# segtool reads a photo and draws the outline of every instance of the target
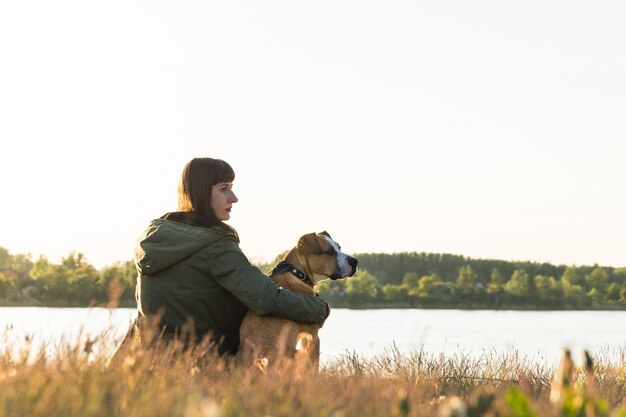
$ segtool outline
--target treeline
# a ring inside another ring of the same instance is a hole
[[[136,272],[133,262],[116,263],[97,270],[93,265],[89,264],[83,254],[74,252],[63,258],[59,264],[53,263],[43,256],[33,261],[30,254],[11,255],[5,248],[0,247],[0,302],[11,305],[80,306],[113,306],[136,307],[134,293]]]
[[[598,266],[569,266],[544,263],[475,259],[455,255],[411,252],[391,254],[354,254],[359,260],[359,270],[355,276],[347,279],[323,283],[318,286],[319,294],[336,307],[361,308],[413,307],[418,308],[467,308],[578,309],[593,308],[626,309],[626,268],[619,268]],[[134,291],[136,272],[132,261],[110,265],[98,270],[88,262],[83,254],[74,252],[63,258],[59,264],[53,263],[43,256],[34,261],[29,253],[13,255],[0,246],[0,303],[57,306],[117,305],[128,307],[135,307]],[[258,266],[266,273],[283,257],[282,253],[273,262]]]
[[[475,259],[449,254],[413,253],[390,254],[357,254],[360,270],[354,277],[345,280],[320,284],[320,295],[337,307],[365,308],[390,307],[451,308],[496,308],[549,309],[576,309],[595,308],[618,309],[626,308],[626,268],[591,266],[569,266],[544,263]]]

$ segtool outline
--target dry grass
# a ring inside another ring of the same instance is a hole
[[[65,347],[52,357],[42,349],[35,351],[27,346],[16,353],[8,349],[0,358],[0,416],[44,416],[48,417],[95,416],[157,417],[298,416],[326,417],[491,415],[511,416],[532,415],[512,411],[509,396],[512,388],[523,394],[540,416],[565,415],[559,407],[550,403],[550,388],[554,371],[525,361],[515,354],[501,355],[487,352],[477,359],[462,355],[449,357],[430,355],[422,350],[403,355],[394,346],[382,355],[372,358],[364,358],[348,353],[323,366],[319,373],[287,364],[278,368],[243,370],[218,357],[203,344],[187,351],[175,343],[156,348],[131,347],[111,360],[110,341],[105,334],[94,340],[88,340],[75,347]],[[604,398],[613,411],[624,402],[626,387],[624,357],[620,365],[610,364],[596,357],[595,395]],[[573,371],[572,380],[589,381],[583,371]],[[489,401],[490,411],[475,412],[481,402]]]

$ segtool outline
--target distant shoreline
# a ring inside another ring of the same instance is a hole
[[[626,311],[626,306],[616,305],[589,306],[578,308],[557,308],[551,309],[543,307],[505,306],[497,308],[490,306],[445,306],[441,305],[433,306],[412,306],[407,303],[389,304],[382,305],[373,303],[362,303],[358,306],[341,304],[331,304],[331,309],[370,310],[403,309],[436,310],[441,310],[492,311],[541,311],[545,312],[560,311]],[[89,305],[73,304],[65,304],[45,305],[41,303],[30,302],[22,302],[1,300],[0,307],[30,307],[53,308],[111,308],[105,303],[97,303]],[[136,308],[136,304],[125,303],[121,303],[114,308]]]

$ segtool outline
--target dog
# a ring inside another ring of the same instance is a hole
[[[260,316],[249,310],[240,326],[240,346],[235,359],[237,364],[244,367],[258,366],[264,368],[289,359],[297,358],[317,370],[319,366],[320,344],[318,334],[321,324],[305,324],[270,316]],[[329,279],[334,280],[353,276],[357,269],[358,259],[341,252],[340,246],[324,231],[319,233],[310,233],[302,236],[295,247],[289,251],[281,262],[270,273],[271,279],[279,286],[291,291],[314,295],[313,287],[319,282]]]

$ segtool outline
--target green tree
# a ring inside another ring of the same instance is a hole
[[[61,265],[70,270],[75,270],[86,264],[86,259],[83,253],[76,252],[72,252],[66,257],[62,258]]]
[[[417,288],[418,286],[419,276],[417,272],[409,272],[405,273],[402,280],[402,284],[406,285],[410,288]]]
[[[592,304],[594,305],[598,305],[602,304],[605,300],[604,298],[604,294],[596,288],[592,288],[587,294],[590,299],[592,300]]]
[[[432,295],[437,285],[442,282],[441,277],[436,274],[432,274],[434,275],[424,276],[420,278],[418,283],[417,290],[412,293],[421,297],[426,298]]]
[[[345,298],[347,293],[346,288],[346,280],[341,280],[333,281],[327,280],[329,281],[324,281],[316,285],[316,289],[320,297],[321,297],[330,303],[339,302],[341,303]],[[128,293],[133,295],[133,290]]]
[[[62,265],[55,265],[50,263],[46,257],[41,256],[35,263],[30,275],[37,281],[38,287],[37,296],[44,301],[55,305],[68,303],[68,293],[67,289],[68,285],[67,279],[68,275],[68,270]]]
[[[561,283],[552,276],[549,277],[544,275],[535,275],[534,280],[535,288],[538,298],[544,302],[544,304],[554,307],[558,307],[562,306],[563,290]]]
[[[13,256],[11,263],[11,267],[17,271],[21,273],[29,274],[32,269],[34,265],[32,260],[32,256],[29,252],[29,254],[17,254]]]
[[[15,290],[15,282],[13,279],[9,279],[4,276],[4,275],[0,273],[0,298],[5,299],[7,299]]]
[[[620,285],[614,282],[609,285],[606,292],[606,300],[610,302],[618,302],[620,298],[620,289],[621,289]]]
[[[460,269],[456,282],[457,289],[463,294],[468,294],[473,292],[477,281],[477,276],[470,265],[466,265]]]
[[[5,248],[4,247],[0,247],[0,267],[10,267],[12,258],[9,251]]]
[[[133,303],[134,299],[134,291],[136,275],[135,267],[133,261],[123,263],[117,263],[105,267],[98,271],[97,288],[97,300],[101,302],[107,301],[113,305],[120,303],[127,305]],[[316,289],[320,290],[322,288],[326,289],[330,288],[322,284]]]
[[[33,267],[31,271],[31,277],[37,280],[44,275],[50,265],[50,263],[46,256],[41,255],[35,262]]]
[[[536,275],[534,278],[535,283],[535,287],[537,291],[538,296],[543,299],[549,299],[550,297],[549,292],[550,294],[550,286],[549,277],[542,275]]]
[[[549,276],[549,285],[550,299],[553,300],[557,300],[562,301],[563,297],[563,290],[562,283],[558,280],[555,278],[551,276],[550,278]]]
[[[512,295],[520,297],[528,296],[530,294],[529,283],[529,276],[527,272],[523,269],[518,269],[513,272],[510,280],[505,284],[504,288],[506,292]]]
[[[603,268],[597,266],[591,273],[587,274],[584,278],[585,286],[588,291],[595,288],[599,293],[605,293],[609,283],[607,271]]]
[[[563,273],[561,277],[561,282],[565,283],[566,282],[572,285],[577,285],[581,286],[584,284],[584,280],[578,273],[575,267],[567,267]]]
[[[84,254],[77,252],[72,252],[66,257],[62,258],[60,266],[65,269],[66,276],[65,278],[67,285],[65,289],[65,299],[70,303],[88,304],[96,301],[98,274],[96,269],[88,263]]]
[[[390,302],[400,302],[408,300],[408,286],[403,284],[399,285],[387,284],[382,287],[382,289],[384,296],[384,300]]]
[[[571,284],[569,280],[563,280],[562,283],[564,297],[564,301],[568,304],[578,307],[590,305],[591,300],[585,292],[583,287],[581,285],[577,285]]]
[[[490,277],[490,281],[487,287],[487,293],[496,293],[500,292],[503,288],[504,284],[504,278],[500,272],[497,268],[493,268]]]
[[[376,277],[367,271],[365,270],[360,270],[351,278],[347,280],[346,289],[350,300],[355,303],[358,303],[366,301],[373,301],[382,290],[379,285]]]

